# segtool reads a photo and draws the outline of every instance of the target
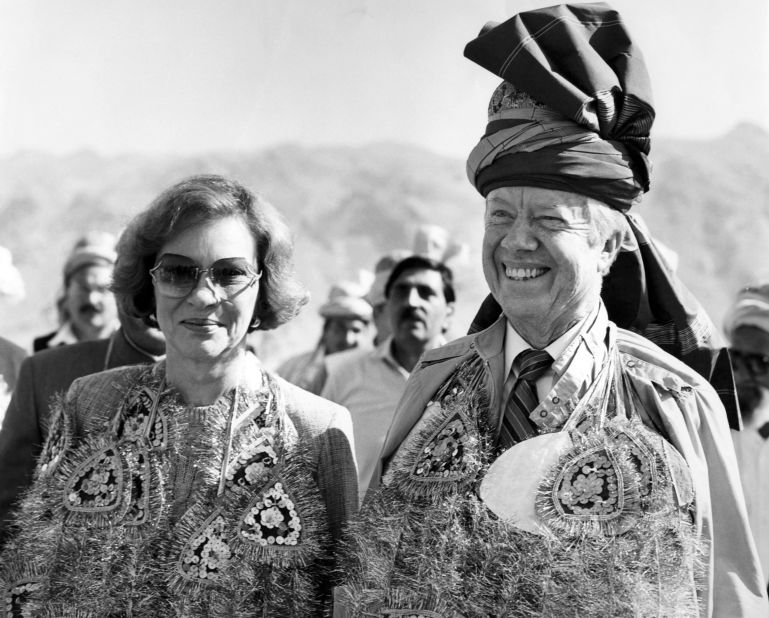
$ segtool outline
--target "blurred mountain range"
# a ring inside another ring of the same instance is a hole
[[[61,266],[72,243],[85,231],[99,229],[117,232],[165,187],[193,173],[217,173],[233,176],[264,196],[283,213],[295,235],[297,271],[313,295],[310,303],[295,321],[261,337],[257,344],[268,365],[314,345],[321,326],[317,311],[333,281],[355,278],[359,269],[372,269],[379,255],[394,248],[409,247],[417,225],[427,223],[442,225],[455,240],[470,246],[468,262],[457,267],[459,301],[453,329],[455,337],[464,333],[479,301],[487,294],[480,266],[483,202],[465,178],[464,161],[441,156],[408,144],[383,143],[357,147],[305,147],[291,143],[252,153],[220,152],[182,157],[131,155],[108,157],[84,151],[61,157],[30,151],[0,158],[0,244],[10,249],[26,283],[27,297],[19,302],[0,301],[0,334],[28,348],[33,337],[56,327],[54,300],[61,284]],[[637,212],[644,217],[653,235],[678,254],[679,274],[718,325],[736,289],[758,275],[769,275],[765,254],[769,244],[769,134],[758,126],[740,125],[724,136],[707,141],[656,139],[652,152],[654,167],[652,188]]]

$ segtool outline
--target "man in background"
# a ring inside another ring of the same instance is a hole
[[[366,298],[373,308],[373,320],[376,331],[373,345],[378,346],[391,335],[391,324],[385,294],[385,286],[395,265],[411,255],[421,255],[446,265],[454,274],[468,262],[469,254],[469,245],[453,240],[447,229],[433,223],[422,223],[415,227],[412,243],[412,249],[395,249],[383,255],[377,262],[374,269],[374,279]]]
[[[49,425],[49,404],[54,394],[66,392],[72,382],[79,377],[120,366],[156,362],[165,352],[165,342],[161,331],[146,324],[139,318],[131,318],[118,311],[121,326],[108,338],[62,346],[40,352],[29,357],[22,363],[16,386],[0,431],[0,544],[0,548],[8,534],[8,520],[12,507],[23,491],[31,482],[36,460],[46,438]]]
[[[396,408],[410,373],[423,353],[445,343],[444,335],[453,311],[455,296],[452,271],[442,263],[428,257],[412,255],[395,264],[385,285],[386,309],[389,315],[392,334],[373,349],[347,352],[326,359],[327,378],[321,396],[347,407],[352,416],[356,456],[359,472],[359,496],[362,501],[372,477]]]
[[[64,265],[62,294],[57,301],[57,309],[59,313],[60,325],[56,331],[35,339],[33,343],[34,352],[63,345],[106,338],[117,328],[117,312],[114,298],[109,286],[116,257],[115,247],[116,239],[112,234],[101,232],[91,232],[77,241]]]
[[[765,583],[769,583],[769,508],[769,280],[753,285],[747,286],[740,291],[725,318],[724,331],[730,341],[730,350],[744,430],[732,432],[750,524],[764,574]]]
[[[320,340],[314,349],[288,359],[278,368],[277,373],[286,380],[314,394],[320,393],[326,377],[323,363],[326,356],[361,346],[368,347],[370,339],[369,327],[372,316],[372,306],[364,299],[365,289],[359,284],[352,282],[341,282],[331,287],[327,302],[320,307],[319,313],[324,320]]]

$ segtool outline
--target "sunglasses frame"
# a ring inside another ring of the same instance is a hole
[[[216,261],[207,268],[200,268],[191,258],[189,267],[195,270],[195,276],[194,281],[187,290],[182,293],[181,287],[178,294],[171,294],[167,293],[169,284],[160,280],[156,273],[163,265],[163,258],[152,268],[148,271],[159,292],[169,298],[184,298],[194,291],[203,276],[209,281],[212,288],[224,298],[231,298],[248,288],[253,286],[257,281],[261,279],[263,272],[257,270],[244,258],[222,258]],[[219,262],[234,259],[243,260],[244,265],[251,276],[250,281],[237,291],[231,294],[227,292],[225,287],[211,277],[211,273]],[[166,287],[166,292],[162,291],[160,287]]]

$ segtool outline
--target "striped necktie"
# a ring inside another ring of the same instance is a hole
[[[505,404],[498,445],[504,450],[516,443],[538,435],[537,427],[529,418],[530,414],[538,404],[536,381],[550,366],[553,360],[547,351],[528,349],[520,353],[515,359],[511,367],[509,379],[515,379],[514,385]]]

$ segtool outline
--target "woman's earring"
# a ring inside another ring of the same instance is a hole
[[[255,317],[250,324],[251,328],[257,329],[261,322],[261,320],[257,317]]]

